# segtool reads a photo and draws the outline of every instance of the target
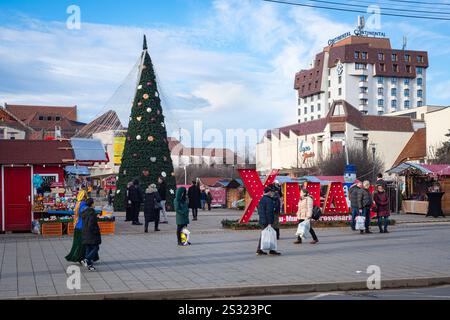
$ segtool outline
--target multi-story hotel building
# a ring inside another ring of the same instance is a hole
[[[295,76],[295,89],[298,93],[298,122],[301,123],[325,117],[334,101],[345,101],[356,108],[364,114],[379,115],[419,107],[426,105],[426,70],[428,66],[428,57],[427,52],[398,49],[392,49],[389,38],[384,38],[361,36],[350,36],[338,41],[333,41],[320,53],[316,55],[311,69],[298,71]]]

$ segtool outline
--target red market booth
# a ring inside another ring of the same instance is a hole
[[[37,174],[54,182],[64,182],[64,166],[74,163],[74,155],[71,144],[67,141],[19,140],[0,140],[0,164],[1,168],[0,173],[0,212],[1,216],[0,223],[0,232],[17,231],[30,231],[32,227],[34,199],[34,194],[33,177]]]

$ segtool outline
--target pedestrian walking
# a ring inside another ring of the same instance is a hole
[[[273,185],[272,186],[273,191],[272,195],[273,194],[272,198],[274,202],[274,222],[272,227],[273,227],[276,232],[278,241],[280,238],[280,225],[279,218],[281,211],[281,207],[282,205],[280,195],[279,188],[280,187],[275,184]]]
[[[65,258],[67,261],[80,263],[84,259],[85,253],[85,247],[83,244],[83,238],[82,234],[83,226],[82,213],[87,207],[86,201],[87,197],[86,191],[82,190],[78,192],[77,198],[77,202],[74,211],[73,223],[74,225],[74,230],[72,247],[70,252]]]
[[[108,205],[111,206],[113,202],[113,193],[111,188],[108,192]]]
[[[374,195],[374,201],[376,205],[378,225],[380,233],[388,233],[388,229],[390,212],[389,203],[390,203],[388,195],[385,190],[383,185],[377,185],[377,191]]]
[[[160,204],[161,209],[160,212],[160,223],[163,224],[168,224],[168,221],[166,209],[167,186],[167,185],[164,178],[159,176],[158,181],[158,185],[157,187],[160,198],[161,199]]]
[[[83,221],[83,245],[85,245],[85,258],[82,262],[83,265],[87,267],[89,271],[95,271],[96,269],[92,263],[98,258],[99,247],[101,243],[101,238],[100,229],[98,223],[98,218],[94,208],[94,201],[91,197],[86,201],[87,209],[83,211],[82,217]]]
[[[131,204],[132,204],[129,196],[130,190],[133,184],[133,182],[129,182],[127,185],[126,190],[125,200],[126,216],[125,222],[128,222],[133,221],[133,210]]]
[[[309,244],[317,244],[319,241],[317,236],[312,226],[312,219],[314,204],[314,200],[309,194],[308,189],[302,189],[300,194],[301,196],[298,206],[297,216],[299,224],[305,221],[305,220],[309,220],[310,224],[310,228],[309,232],[313,239]],[[301,244],[303,239],[299,236],[297,236],[297,240],[293,244]]]
[[[192,184],[189,189],[188,192],[189,208],[192,209],[193,219],[193,221],[197,221],[198,211],[199,208],[201,208],[201,192],[199,187],[196,181],[192,181]]]
[[[204,212],[206,208],[206,204],[207,196],[206,191],[207,190],[203,189],[202,188],[200,197],[201,199],[201,207]]]
[[[155,184],[151,184],[146,190],[144,201],[144,207],[145,227],[144,232],[148,234],[148,226],[150,222],[154,222],[155,226],[155,232],[160,231],[158,228],[160,219],[161,199]]]
[[[182,246],[181,234],[183,229],[187,227],[189,223],[189,209],[187,201],[187,195],[186,188],[181,187],[176,190],[176,196],[174,202],[174,207],[176,214],[177,233],[176,231],[177,236],[178,246]]]
[[[272,227],[274,220],[274,202],[272,198],[273,196],[273,189],[267,186],[264,190],[264,194],[262,198],[259,203],[258,208],[259,224],[262,230],[266,229],[268,226]],[[265,251],[261,250],[261,236],[260,236],[257,249],[255,254],[259,256],[268,254]],[[275,250],[270,250],[269,253],[271,255],[282,255]]]
[[[362,214],[362,210],[363,206],[362,203],[363,191],[362,189],[363,185],[361,181],[357,180],[356,180],[354,184],[350,187],[349,191],[351,207],[352,219],[351,224],[351,228],[354,232],[355,231],[356,217]]]
[[[371,208],[373,205],[373,198],[371,193],[369,189],[370,187],[370,182],[367,180],[363,182],[363,195],[362,199],[363,211],[363,216],[365,216],[365,232],[368,234],[373,233],[370,231],[371,215]],[[363,230],[361,230],[361,233],[363,233]]]
[[[134,225],[141,225],[143,224],[139,222],[139,216],[141,204],[143,200],[142,192],[139,185],[139,182],[136,178],[133,182],[133,183],[129,189],[129,198],[131,202],[131,210],[133,214],[132,223]]]
[[[208,211],[211,211],[211,207],[213,198],[212,194],[209,189],[206,189],[206,203],[208,207]]]

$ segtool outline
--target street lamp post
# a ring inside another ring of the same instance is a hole
[[[188,167],[184,166],[184,181],[185,183],[183,184],[187,185],[187,168]]]
[[[376,149],[376,145],[375,143],[371,143],[370,145],[372,150],[373,162],[373,166],[372,181],[374,184],[375,180],[375,159]]]

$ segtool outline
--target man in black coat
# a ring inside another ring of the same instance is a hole
[[[196,181],[192,181],[192,184],[188,191],[189,206],[192,210],[193,217],[193,221],[197,221],[198,209],[201,208],[201,191],[199,186],[198,186]]]
[[[139,185],[139,180],[135,179],[132,186],[130,186],[129,191],[129,199],[131,202],[131,210],[133,214],[133,220],[132,224],[135,225],[141,225],[143,224],[139,222],[139,216],[141,204],[143,201],[143,197],[142,192]]]
[[[274,222],[274,214],[275,212],[274,201],[272,197],[274,192],[272,188],[266,187],[264,191],[264,194],[259,203],[258,207],[259,223],[262,229],[263,230],[269,226],[272,226]],[[261,236],[260,236],[256,253],[258,255],[266,255],[268,254],[261,249]],[[280,253],[274,250],[270,250],[269,255],[280,255]]]
[[[362,182],[356,180],[354,184],[350,187],[349,192],[350,204],[351,202],[352,219],[351,226],[352,230],[355,230],[356,217],[360,214],[360,210],[362,210],[363,206],[362,201],[363,193],[362,186]]]

